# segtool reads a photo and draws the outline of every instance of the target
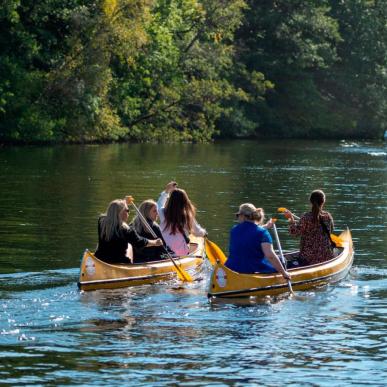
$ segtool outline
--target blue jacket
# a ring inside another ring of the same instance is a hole
[[[253,273],[258,272],[267,273],[276,272],[276,271],[265,258],[260,244],[266,242],[272,244],[272,239],[268,231],[252,222],[246,221],[234,226],[231,230],[230,235],[229,256],[225,265],[232,270],[241,273]]]

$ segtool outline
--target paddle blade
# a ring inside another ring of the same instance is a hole
[[[218,246],[213,242],[207,239],[205,239],[205,247],[206,255],[212,266],[213,265],[214,266],[218,261],[222,264],[226,263],[227,258],[219,246]]]
[[[129,195],[128,194],[125,198],[127,205],[131,205],[134,201],[134,200],[133,196]]]
[[[288,211],[288,209],[284,207],[280,207],[276,210],[280,213],[286,213],[284,212]],[[284,214],[284,215],[286,219],[290,219],[291,215],[288,213]]]
[[[193,280],[191,276],[180,266],[177,265],[171,254],[165,249],[166,252],[168,257],[171,261],[179,279],[184,282],[193,282]]]
[[[177,265],[174,266],[174,267],[176,271],[178,277],[181,281],[186,282],[193,282],[193,278],[191,277],[189,273],[188,273],[180,267]]]
[[[335,243],[336,247],[344,247],[343,241],[340,237],[333,234],[330,234],[330,236],[331,240]]]

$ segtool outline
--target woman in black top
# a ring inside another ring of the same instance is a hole
[[[159,246],[155,248],[141,247],[134,247],[134,262],[143,262],[154,261],[164,259],[166,252],[165,250],[166,244],[162,236],[161,230],[159,226],[156,222],[158,215],[156,202],[150,199],[144,201],[139,205],[138,209],[148,223],[149,227],[153,230],[154,234],[163,241],[163,246]],[[141,236],[150,239],[154,239],[154,238],[144,225],[139,215],[136,215],[131,224],[136,232]],[[173,254],[173,252],[168,249],[169,253]]]
[[[162,246],[163,243],[161,239],[149,240],[138,235],[136,231],[128,226],[127,222],[129,210],[125,201],[118,199],[111,202],[108,207],[106,214],[101,215],[98,221],[98,234],[99,238],[97,250],[95,253],[96,257],[108,263],[130,263],[126,253],[129,243],[135,248]]]

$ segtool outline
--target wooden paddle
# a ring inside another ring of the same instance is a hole
[[[280,242],[275,222],[276,220],[277,219],[272,219],[273,229],[275,237],[280,255],[280,260],[282,264],[285,271],[286,271],[286,260],[283,254],[282,248]],[[292,296],[296,296],[292,288],[292,285],[290,279],[286,281],[287,282],[290,293]]]
[[[131,196],[126,196],[126,202],[128,205],[132,205],[135,209],[143,225],[152,236],[153,238],[157,239],[158,237],[150,226],[145,218],[134,203],[134,198]],[[172,262],[179,278],[180,280],[188,282],[193,282],[193,280],[191,276],[185,271],[180,267],[177,265],[172,256],[168,251],[164,245],[163,246],[164,250],[168,257]]]
[[[212,266],[214,266],[218,261],[222,264],[226,263],[227,258],[223,252],[217,244],[211,241],[206,238],[205,241],[205,247],[206,255],[208,259]]]
[[[336,247],[344,247],[344,242],[340,237],[333,234],[330,234],[330,239],[335,243]],[[277,209],[278,212],[283,213],[287,211],[288,211],[288,209],[283,207],[281,207]],[[293,217],[298,220],[301,218],[293,214]],[[285,215],[286,218],[289,218],[287,217],[289,216]]]

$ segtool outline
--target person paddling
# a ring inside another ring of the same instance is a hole
[[[171,180],[166,186],[165,190],[161,193],[157,203],[158,212],[160,220],[160,226],[163,237],[167,245],[176,255],[181,256],[189,254],[189,234],[203,237],[207,234],[205,229],[201,227],[195,219],[196,213],[196,209],[190,200],[187,194],[183,189],[177,188],[177,183]]]
[[[330,213],[323,210],[324,205],[326,200],[326,196],[322,190],[314,190],[311,194],[309,199],[312,206],[310,211],[304,214],[296,220],[296,216],[288,210],[283,213],[289,220],[289,232],[291,236],[301,237],[300,244],[300,256],[299,261],[301,265],[310,265],[324,262],[333,258],[333,247],[330,235],[334,229],[334,222]]]
[[[230,235],[229,256],[225,264],[225,266],[236,272],[243,273],[271,273],[280,272],[286,281],[290,279],[290,275],[283,267],[278,257],[273,249],[272,239],[267,229],[273,223],[269,222],[263,228],[264,212],[262,208],[256,208],[252,203],[245,203],[240,205],[239,210],[236,214],[238,222],[231,230]]]
[[[134,258],[134,262],[146,262],[165,259],[165,250],[166,244],[162,236],[161,229],[156,221],[158,216],[157,208],[157,204],[153,199],[149,199],[142,202],[138,207],[138,209],[142,216],[148,224],[153,233],[153,236],[143,223],[144,221],[140,218],[139,213],[135,216],[130,224],[139,235],[148,239],[156,239],[154,235],[163,241],[163,246],[139,248],[133,245]]]

